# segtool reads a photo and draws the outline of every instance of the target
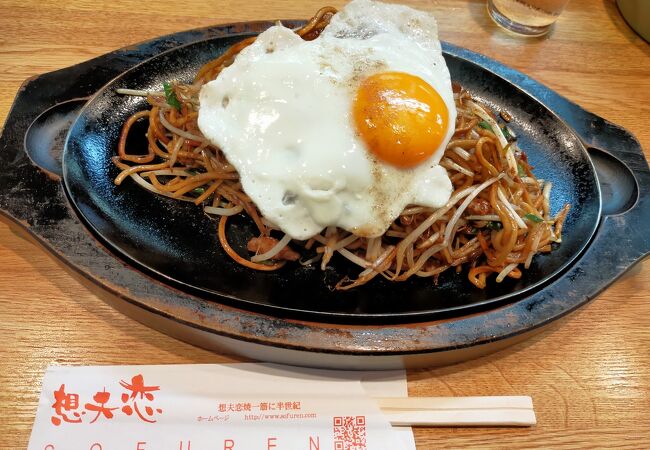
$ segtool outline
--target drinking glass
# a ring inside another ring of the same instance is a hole
[[[489,14],[496,23],[506,29],[515,33],[528,36],[539,36],[547,33],[550,29],[552,25],[559,17],[569,0],[487,0],[487,6]]]

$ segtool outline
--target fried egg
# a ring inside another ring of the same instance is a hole
[[[364,238],[381,236],[408,204],[437,208],[443,206],[450,197],[452,186],[445,169],[438,164],[453,133],[456,115],[449,72],[443,59],[434,16],[403,6],[356,0],[337,13],[319,37],[312,41],[304,41],[291,30],[280,25],[267,29],[212,81],[201,87],[198,124],[204,136],[221,149],[239,173],[243,189],[267,219],[295,239],[307,239],[329,226],[337,226]]]

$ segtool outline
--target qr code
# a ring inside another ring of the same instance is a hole
[[[366,450],[366,420],[365,416],[344,416],[342,417],[334,417],[333,421],[334,441],[334,450]]]

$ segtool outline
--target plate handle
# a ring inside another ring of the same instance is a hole
[[[68,131],[78,116],[82,108],[86,104],[88,97],[61,102],[47,109],[32,122],[25,133],[24,144],[25,151],[33,163],[48,175],[50,179],[59,181],[62,176],[62,163],[63,149]]]
[[[596,170],[601,191],[603,214],[600,225],[583,261],[587,262],[584,270],[597,271],[599,280],[605,281],[603,288],[621,275],[632,266],[650,254],[650,170],[644,153],[639,142],[629,131],[590,113],[583,111],[582,119],[589,132],[585,133],[585,128],[576,130],[588,149],[589,154]]]

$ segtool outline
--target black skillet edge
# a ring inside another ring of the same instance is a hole
[[[32,165],[23,148],[24,135],[30,123],[46,108],[70,99],[88,96],[119,73],[161,51],[196,40],[236,33],[256,32],[268,26],[268,21],[212,27],[173,34],[114,52],[75,66],[30,79],[20,89],[5,124],[0,143],[0,212],[24,228],[40,243],[76,271],[131,305],[184,326],[226,337],[288,349],[346,355],[392,355],[441,352],[506,339],[539,327],[568,313],[591,299],[650,251],[650,238],[643,232],[650,218],[650,172],[639,143],[629,132],[586,111],[521,73],[478,54],[446,44],[443,49],[452,54],[470,60],[507,79],[540,100],[571,126],[589,147],[597,148],[617,161],[634,175],[636,194],[628,209],[604,217],[592,244],[568,272],[545,289],[514,304],[483,314],[446,322],[436,322],[405,326],[389,326],[366,328],[290,321],[233,309],[187,295],[159,283],[130,268],[113,256],[90,236],[69,207],[56,175],[45,173]]]

